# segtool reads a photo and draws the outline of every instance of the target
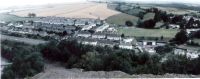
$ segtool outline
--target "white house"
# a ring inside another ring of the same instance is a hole
[[[83,26],[81,30],[89,30],[93,27],[97,25],[94,24],[90,24],[92,25],[87,25]]]
[[[177,55],[184,55],[189,58],[194,59],[194,58],[198,58],[200,54],[200,52],[193,50],[181,48],[177,48],[175,49],[174,50],[174,54]]]
[[[102,39],[106,38],[106,34],[101,32],[97,32],[93,34],[92,33],[92,38]]]
[[[156,45],[156,41],[152,41],[144,40],[143,42],[142,40],[142,45],[145,46],[155,46]]]
[[[114,47],[114,45],[118,44],[116,43],[115,43],[109,40],[98,40],[98,45],[101,46],[105,46]]]
[[[106,37],[107,39],[112,40],[121,40],[121,35],[117,34],[107,34]]]
[[[175,29],[179,29],[180,27],[180,25],[174,24],[169,24],[169,28]]]
[[[82,31],[78,33],[77,36],[78,37],[85,37],[86,38],[91,36],[91,33],[90,32]]]
[[[75,26],[84,26],[85,25],[85,21],[80,20],[76,20],[78,21],[75,21]]]
[[[131,43],[120,43],[119,46],[119,48],[126,49],[133,49],[133,47]]]
[[[95,29],[95,32],[101,32],[108,28],[110,26],[107,24],[103,24],[103,25],[98,27],[98,28]]]
[[[133,38],[123,38],[123,40],[122,38],[123,42],[127,43],[131,43],[133,40]]]
[[[195,32],[199,30],[200,30],[200,29],[186,29],[187,34],[189,34],[193,32]]]

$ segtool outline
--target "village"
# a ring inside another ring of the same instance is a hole
[[[161,38],[154,40],[145,39],[141,39],[137,40],[135,37],[131,36],[127,36],[123,34],[119,34],[117,31],[116,26],[106,23],[106,21],[98,19],[82,18],[78,19],[72,18],[58,17],[51,16],[47,17],[40,17],[33,21],[21,21],[6,23],[2,21],[1,24],[1,30],[2,32],[18,34],[25,35],[34,35],[42,37],[51,37],[57,40],[65,40],[74,39],[78,41],[78,42],[86,45],[99,46],[108,46],[113,48],[115,47],[123,49],[134,50],[140,52],[148,52],[151,54],[155,54],[156,52],[155,48],[159,46],[164,46],[169,43],[169,39],[165,39]],[[185,55],[188,57],[193,58],[197,58],[199,54],[200,56],[199,50],[196,50],[179,46],[177,46],[174,50],[174,54]],[[199,28],[196,28],[197,24],[192,24],[196,27],[188,29],[186,29],[188,35],[189,35],[194,32],[199,31]],[[180,27],[179,25],[173,24],[169,24],[169,28],[172,29],[179,29]],[[185,21],[189,21],[192,16],[184,16]],[[194,18],[195,21],[200,19]]]

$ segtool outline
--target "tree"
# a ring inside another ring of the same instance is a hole
[[[133,26],[133,23],[130,21],[126,21],[125,24],[127,26]]]
[[[39,52],[31,52],[25,49],[21,48],[18,52],[15,52],[15,55],[13,59],[12,64],[6,67],[5,70],[3,70],[2,78],[5,79],[21,78],[27,77],[28,76],[32,76],[42,71],[44,66],[43,61],[43,59]]]
[[[152,19],[148,20],[144,22],[144,26],[142,27],[149,29],[153,29],[155,27],[156,21]]]
[[[33,18],[31,17],[36,17],[36,14],[34,13],[28,13],[28,17]]]
[[[121,34],[121,38],[124,38],[126,36],[123,34]]]
[[[185,44],[183,43],[187,42],[188,38],[187,36],[187,32],[184,30],[182,30],[176,34],[174,39],[171,41],[177,44]]]

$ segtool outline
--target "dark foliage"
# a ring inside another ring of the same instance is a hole
[[[133,23],[130,21],[126,21],[125,24],[127,26],[133,26]]]

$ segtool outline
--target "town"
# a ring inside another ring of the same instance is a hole
[[[199,65],[200,51],[200,13],[198,16],[198,8],[192,8],[196,10],[187,10],[182,13],[170,8],[162,7],[157,4],[149,4],[151,5],[135,3],[111,2],[95,2],[94,0],[95,5],[102,7],[106,4],[106,11],[111,12],[110,10],[118,12],[113,12],[113,15],[105,18],[95,15],[90,8],[88,13],[86,18],[76,17],[75,18],[71,17],[53,15],[47,16],[39,16],[40,13],[31,12],[22,17],[13,11],[5,13],[0,13],[0,16],[8,16],[2,20],[0,17],[0,25],[2,49],[2,57],[12,63],[1,65],[5,67],[3,71],[4,73],[2,78],[20,78],[31,77],[36,78],[42,74],[48,73],[48,70],[51,70],[52,63],[63,67],[67,69],[76,68],[80,68],[80,72],[91,71],[112,71],[119,70],[129,74],[147,74],[162,75],[167,73],[184,74],[191,74],[198,75],[199,71],[197,67]],[[22,71],[19,76],[17,73],[13,75],[14,70],[20,68]],[[37,63],[37,68],[31,65]],[[49,5],[48,9],[54,7]],[[8,68],[11,72],[5,71]],[[19,62],[23,66],[18,66]],[[30,69],[34,70],[29,73]],[[27,67],[27,73],[26,69],[22,69]],[[33,55],[32,59],[29,58]],[[7,19],[12,19],[8,21]],[[30,55],[30,57],[25,57]]]
[[[117,31],[116,26],[111,25],[105,22],[107,21],[98,19],[83,18],[77,19],[73,18],[57,17],[50,16],[48,17],[40,17],[35,20],[36,21],[31,21],[25,20],[27,21],[22,21],[12,22],[8,23],[1,21],[1,27],[2,33],[12,34],[31,35],[43,37],[52,37],[57,40],[62,40],[75,39],[80,43],[88,45],[98,46],[102,46],[117,47],[124,49],[136,50],[142,52],[146,51],[147,52],[152,53],[156,53],[156,52],[155,48],[159,46],[165,46],[168,42],[169,44],[169,39],[163,39],[163,37],[155,40],[156,39],[140,39],[138,40],[132,36],[127,36],[123,34],[119,34]],[[180,46],[176,46],[178,47],[174,49],[174,54],[178,54],[185,55],[192,58],[197,58],[199,54],[199,50],[194,50],[187,48],[182,47]],[[186,29],[186,31],[188,36],[191,34],[200,30],[198,26],[199,26],[198,22],[195,21],[200,21],[200,18],[196,18],[191,16],[184,16],[183,19],[187,21],[188,23],[191,18],[196,22],[192,25],[195,26],[188,29]],[[173,24],[169,24],[169,28],[172,29],[180,29],[180,25]],[[175,16],[171,17],[169,18],[174,18]],[[125,28],[128,26],[124,27]]]

